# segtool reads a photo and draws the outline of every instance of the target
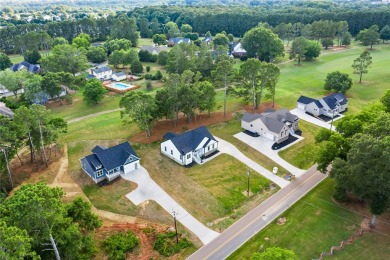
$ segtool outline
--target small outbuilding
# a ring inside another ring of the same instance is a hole
[[[117,72],[112,74],[112,80],[119,82],[118,81],[126,80],[127,77],[125,72],[121,71],[122,72]]]

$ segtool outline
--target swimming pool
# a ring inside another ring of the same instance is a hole
[[[133,85],[121,83],[113,83],[109,85],[109,87],[120,90],[126,90],[136,87]]]

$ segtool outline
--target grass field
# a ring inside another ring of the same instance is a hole
[[[307,121],[299,120],[299,129],[302,130],[302,135],[304,139],[296,144],[278,153],[284,159],[293,165],[299,168],[303,169],[307,169],[311,167],[314,163],[315,158],[319,145],[315,143],[314,137],[321,128],[315,125],[305,122]]]
[[[220,155],[203,165],[195,165],[190,168],[186,168],[176,163],[167,157],[162,155],[159,150],[159,143],[155,143],[148,145],[137,145],[135,148],[141,159],[141,163],[149,172],[152,178],[172,197],[195,217],[203,223],[206,224],[210,222],[217,224],[211,227],[217,230],[220,228],[224,229],[238,218],[270,196],[275,191],[268,191],[269,181],[258,175],[252,174],[250,185],[251,193],[249,198],[246,197],[247,181],[246,170],[246,166],[232,157],[225,155]],[[226,221],[219,222],[221,219]]]
[[[323,88],[325,78],[328,73],[339,70],[340,72],[347,73],[353,78],[354,84],[351,89],[346,93],[349,100],[349,111],[353,113],[357,112],[367,103],[382,96],[385,90],[389,88],[390,74],[387,72],[390,65],[390,60],[387,58],[390,53],[390,44],[376,45],[374,50],[370,51],[373,58],[371,68],[368,69],[368,74],[363,75],[363,84],[358,84],[358,75],[353,75],[352,62],[367,48],[359,45],[353,46],[348,49],[334,52],[330,51],[313,61],[307,62],[303,62],[301,66],[297,66],[295,62],[290,62],[280,65],[281,70],[281,74],[276,93],[276,101],[279,105],[293,109],[296,105],[296,101],[300,95],[305,95],[310,97],[317,98],[328,94]]]
[[[279,226],[275,221],[252,238],[228,258],[231,259],[247,259],[255,252],[259,250],[261,246],[268,247],[276,246],[292,250],[298,255],[299,259],[309,259],[318,258],[321,252],[329,250],[332,245],[337,245],[341,240],[346,239],[358,229],[362,220],[362,216],[337,206],[332,200],[334,181],[331,179],[326,179],[315,189],[289,209],[282,216],[286,218],[285,224]],[[351,258],[343,258],[346,259],[359,259],[360,252],[366,249],[360,249],[355,252],[351,252]],[[379,257],[370,259],[384,259]],[[264,240],[267,236],[268,240]]]

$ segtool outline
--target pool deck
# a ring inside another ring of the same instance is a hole
[[[110,91],[118,93],[125,93],[132,90],[137,89],[141,87],[140,85],[133,85],[125,83],[117,82],[110,82],[106,84],[104,84],[104,87]],[[129,86],[128,88],[117,88],[116,89],[115,84],[119,84]]]

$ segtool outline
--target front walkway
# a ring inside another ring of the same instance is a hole
[[[314,117],[307,114],[302,110],[296,108],[292,110],[289,112],[295,115],[299,117],[298,118],[308,122],[316,125],[327,129],[331,129],[333,131],[337,131],[333,123],[332,128],[330,122],[326,122]],[[340,116],[334,119],[333,122],[343,117],[343,115],[340,115]]]
[[[272,150],[272,146],[274,142],[266,138],[261,136],[257,137],[253,137],[241,132],[233,136],[236,138],[255,149],[275,162],[297,177],[301,176],[306,170],[300,169],[292,165],[280,157],[278,154],[279,151],[285,149],[299,141],[304,138],[299,138],[298,140],[279,150]]]
[[[138,187],[133,191],[126,195],[129,200],[136,205],[138,205],[148,200],[153,200],[155,201],[170,214],[173,216],[173,210],[176,214],[177,220],[193,233],[206,245],[220,234],[206,227],[191,215],[172,198],[149,176],[149,174],[145,168],[142,167],[127,174],[120,175],[123,179],[137,183]]]
[[[225,153],[230,155],[237,159],[263,176],[282,188],[283,188],[289,184],[289,181],[286,180],[272,173],[249,158],[247,157],[232,144],[222,139],[215,136],[214,136],[219,143],[218,144],[218,148],[221,153]]]

